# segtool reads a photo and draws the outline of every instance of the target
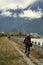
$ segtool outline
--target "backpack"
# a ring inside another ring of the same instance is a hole
[[[32,45],[34,44],[30,43],[30,47],[32,47]]]

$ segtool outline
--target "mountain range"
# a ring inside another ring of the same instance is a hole
[[[42,10],[43,13],[43,2],[38,1],[34,3],[27,7],[23,9],[15,9],[17,10],[10,9],[6,10],[12,13],[12,17],[7,16],[3,16],[1,15],[2,11],[0,9],[0,32],[3,32],[1,31],[6,32],[15,32],[22,31],[26,33],[30,33],[35,32],[43,35],[43,15],[41,18],[33,19],[28,18],[24,17],[21,17],[17,16],[21,13],[24,13],[22,12],[29,9],[37,11],[38,9],[38,8]],[[17,17],[13,17],[14,13],[16,13]]]

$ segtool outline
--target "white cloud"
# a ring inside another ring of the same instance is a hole
[[[17,17],[16,12],[13,16],[13,17]]]
[[[37,11],[27,10],[23,12],[25,13],[24,14],[20,14],[19,17],[26,17],[32,19],[41,18],[43,14],[41,11]]]
[[[21,17],[25,18],[24,17],[26,18],[33,19],[41,18],[43,14],[41,10],[40,9],[37,11],[33,10],[35,11],[29,10],[23,11],[23,13],[21,13],[17,16],[16,13],[14,13],[13,17],[18,17],[18,16]],[[1,14],[1,15],[6,16],[12,17],[12,12],[7,11],[3,11]]]
[[[0,9],[8,9],[6,8],[16,9],[17,7],[20,8],[24,8],[35,2],[37,0],[0,0]]]
[[[3,16],[10,16],[11,18],[11,13],[6,11],[4,11],[0,14]]]
[[[2,11],[1,15],[10,16],[12,16],[12,13],[8,11],[5,11],[10,8],[11,9],[24,8],[25,8],[36,1],[38,0],[0,0],[0,10],[2,10]],[[41,11],[41,9],[39,9],[39,6],[37,11],[28,10],[24,11],[24,14],[20,14],[17,16],[21,17],[25,17],[33,19],[37,18],[41,18],[43,14]],[[17,17],[16,12],[13,16],[13,17]]]

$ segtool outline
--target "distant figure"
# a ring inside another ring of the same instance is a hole
[[[11,37],[9,35],[8,37],[9,41]]]
[[[30,35],[26,37],[23,42],[25,45],[25,52],[28,57],[29,57],[30,51],[30,47],[32,47],[32,45]]]

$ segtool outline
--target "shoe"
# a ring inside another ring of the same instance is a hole
[[[25,52],[26,54],[26,51]]]
[[[29,54],[26,54],[27,57],[29,57]]]

